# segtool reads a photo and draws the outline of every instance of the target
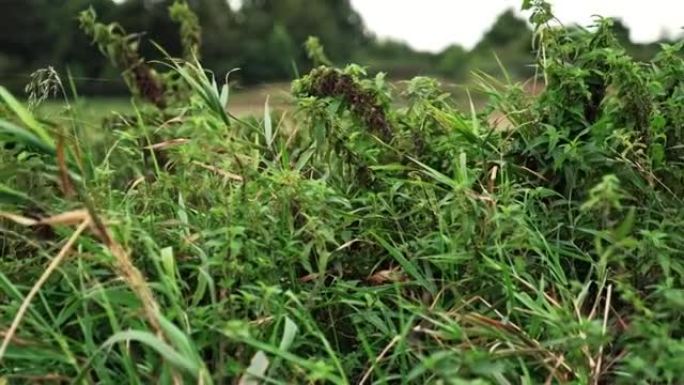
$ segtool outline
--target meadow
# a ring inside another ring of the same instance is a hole
[[[49,68],[35,73],[26,103],[0,86],[0,265],[0,384],[360,384],[680,384],[684,375],[684,162],[684,41],[665,46],[648,62],[633,59],[614,37],[610,20],[597,18],[594,30],[556,27],[546,1],[524,1],[533,23],[537,75],[523,84],[506,74],[475,73],[473,87],[454,96],[438,80],[421,76],[397,85],[382,74],[369,75],[362,65],[333,66],[315,37],[305,43],[313,69],[291,83],[241,93],[201,66],[197,20],[184,2],[176,2],[170,13],[180,25],[185,57],[152,64],[145,62],[122,30],[100,22],[91,10],[79,14],[83,30],[122,73],[131,91],[131,98],[94,101],[80,98],[66,77]]]
[[[261,85],[251,86],[235,91],[231,98],[231,112],[238,116],[262,115],[265,101],[269,98],[274,108],[283,109],[290,107],[291,101],[289,94],[289,83],[268,83]],[[136,110],[131,102],[131,97],[125,96],[84,96],[79,99],[79,104],[74,107],[80,111],[83,119],[82,123],[96,129],[103,119],[114,114],[131,114]],[[62,120],[67,123],[71,117],[63,115],[64,109],[64,101],[57,99],[49,99],[37,106],[37,114],[51,120]]]

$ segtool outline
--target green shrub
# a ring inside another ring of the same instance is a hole
[[[460,112],[436,80],[419,76],[409,82],[399,96],[383,74],[369,76],[361,66],[318,67],[292,84],[293,106],[287,111],[272,111],[267,101],[263,117],[239,118],[231,115],[230,92],[195,62],[169,61],[170,72],[159,78],[185,92],[160,109],[134,99],[136,115],[115,117],[94,140],[77,119],[79,111],[66,95],[70,129],[45,121],[2,91],[1,141],[20,145],[2,154],[0,287],[0,335],[9,343],[0,352],[0,381],[29,382],[36,378],[85,383],[245,383],[367,383],[494,384],[678,383],[684,376],[682,353],[684,285],[681,131],[684,127],[683,43],[665,46],[649,64],[633,60],[613,36],[610,20],[598,20],[594,31],[550,27],[549,5],[538,0],[525,5],[533,10],[541,95],[529,95],[520,84],[504,84],[483,74],[481,88],[491,100],[485,109]],[[319,64],[326,64],[322,48],[311,39],[309,47]],[[490,117],[492,111],[505,116],[511,127],[497,127]],[[31,306],[18,312],[27,297]],[[43,285],[28,294],[35,281]]]

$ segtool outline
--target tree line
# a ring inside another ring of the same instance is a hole
[[[397,79],[422,74],[430,74],[461,82],[471,70],[477,69],[490,73],[497,73],[499,65],[493,53],[511,70],[511,75],[518,78],[533,74],[531,51],[532,33],[526,22],[510,10],[503,13],[471,51],[455,44],[438,53],[417,52],[403,42],[379,39],[366,29],[362,19],[347,0],[243,0],[239,9],[233,9],[226,0],[187,0],[199,18],[202,28],[202,64],[221,76],[234,68],[241,69],[230,76],[244,84],[289,80],[311,68],[303,44],[308,36],[315,35],[319,38],[331,60],[336,63],[358,62],[369,66],[371,71],[381,68]],[[80,29],[75,16],[84,9],[92,6],[103,22],[117,22],[129,33],[139,33],[142,53],[148,60],[161,59],[161,53],[150,41],[156,42],[172,55],[182,56],[178,25],[169,18],[168,8],[175,0],[128,0],[121,2],[110,0],[4,0],[0,14],[0,82],[14,90],[21,89],[34,69],[51,65],[63,73],[67,70],[76,79],[79,90],[86,93],[105,94],[124,92],[125,88],[120,80],[118,71],[110,66]],[[615,28],[626,46],[645,59],[658,48],[656,44],[638,46],[629,42],[629,30],[617,21]]]

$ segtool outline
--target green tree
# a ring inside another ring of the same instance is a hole
[[[76,16],[79,11],[90,6],[106,17],[111,17],[111,12],[116,8],[116,4],[110,0],[4,0],[0,14],[0,82],[11,89],[19,91],[28,80],[28,74],[41,67],[52,65],[62,74],[68,66],[77,80],[83,77],[100,77],[105,67],[105,61],[97,51],[91,47],[88,40],[79,29]],[[96,91],[103,83],[78,81],[79,89],[87,91],[91,88]]]
[[[310,66],[303,45],[307,38],[312,35],[319,37],[329,56],[334,62],[343,62],[349,60],[353,54],[367,39],[361,18],[352,7],[348,0],[245,0],[239,12],[241,23],[242,46],[245,53],[243,57],[243,75],[248,79],[292,78],[292,72],[290,63],[294,62],[301,71],[305,71]],[[272,50],[272,39],[291,42],[294,46],[289,57],[281,57],[289,50],[282,49]],[[285,63],[289,64],[272,66],[272,63]]]
[[[464,77],[469,64],[469,52],[459,45],[451,45],[445,49],[439,54],[439,58],[436,67],[436,71],[442,75],[454,79],[461,79]]]
[[[169,18],[168,8],[173,2],[173,0],[161,0],[157,1],[143,0],[127,0],[118,6],[115,11],[111,20],[101,18],[103,22],[110,22],[115,21],[119,23],[130,33],[140,33],[145,36],[141,40],[141,49],[143,56],[149,59],[163,57],[158,49],[150,44],[144,44],[150,40],[157,43],[173,56],[181,57],[183,53],[180,41],[178,25]]]
[[[495,22],[471,52],[470,69],[477,69],[490,74],[500,73],[500,69],[495,57],[499,58],[502,63],[506,63],[505,67],[514,78],[530,77],[533,72],[530,66],[534,61],[531,52],[532,32],[525,20],[516,16],[513,10],[509,9],[500,15]]]
[[[203,65],[216,71],[218,77],[230,70],[244,65],[240,58],[244,53],[242,48],[245,44],[242,39],[246,32],[242,31],[239,16],[230,7],[226,0],[192,0],[188,2],[199,18],[202,29],[202,58]]]
[[[619,18],[612,21],[612,32],[617,40],[626,50],[631,56],[640,61],[647,61],[652,60],[659,50],[661,45],[657,42],[656,43],[644,44],[633,43],[630,38],[630,30]],[[667,39],[661,39],[662,43]]]

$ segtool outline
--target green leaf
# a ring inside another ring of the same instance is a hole
[[[273,141],[273,132],[272,123],[269,104],[269,98],[267,97],[265,102],[264,111],[264,134],[266,141],[268,147],[271,148]]]
[[[52,138],[47,131],[43,128],[42,124],[37,121],[29,110],[28,110],[18,101],[14,97],[4,86],[0,86],[0,97],[10,109],[14,112],[24,125],[26,125],[41,141],[45,143],[46,146],[55,148]]]
[[[617,240],[621,240],[628,236],[632,229],[635,221],[635,207],[630,207],[626,217],[617,229],[615,229],[614,235]]]
[[[6,120],[0,119],[0,136],[19,143],[43,154],[54,156],[56,153],[56,149],[52,142],[44,140],[32,132],[16,125]]]
[[[181,77],[190,87],[193,91],[199,95],[210,110],[217,115],[228,126],[230,126],[230,120],[226,111],[225,106],[221,101],[221,96],[213,78],[211,79],[208,77],[206,72],[196,60],[195,63],[187,62],[180,63],[179,61],[171,59],[169,54],[160,46],[152,41],[153,45],[162,52],[165,56],[169,58],[169,62],[163,64],[177,72]]]
[[[177,214],[180,221],[182,223],[184,227],[184,231],[186,235],[189,233],[189,221],[186,207],[182,193],[179,192],[178,201],[178,207]]]
[[[225,109],[227,106],[228,102],[230,93],[228,84],[224,84],[221,89],[220,98],[219,97],[221,104]]]
[[[259,350],[255,354],[252,358],[250,364],[245,373],[240,379],[238,383],[240,385],[260,385],[261,383],[260,379],[264,377],[270,363],[267,357],[263,351]]]
[[[160,325],[167,337],[175,348],[178,349],[185,359],[191,361],[192,365],[198,369],[195,376],[201,378],[200,382],[207,385],[211,385],[213,382],[204,364],[196,347],[188,337],[187,334],[182,331],[174,324],[159,313],[158,317]]]
[[[159,353],[165,360],[173,366],[197,378],[200,372],[200,367],[191,359],[180,354],[169,345],[158,337],[150,332],[138,330],[127,330],[116,333],[105,341],[101,347],[108,348],[119,342],[137,341]]]
[[[459,188],[458,184],[451,178],[443,174],[427,165],[412,157],[408,156],[409,159],[415,163],[423,168],[425,173],[426,174],[431,177],[436,181],[440,183],[444,184],[453,188]]]
[[[186,358],[192,360],[194,365],[200,367],[201,365],[199,357],[195,348],[185,333],[179,329],[176,325],[160,314],[158,314],[159,323],[170,343]]]
[[[383,238],[371,231],[370,234],[387,251],[397,261],[407,274],[413,278],[423,287],[434,294],[436,290],[434,284],[427,280],[419,271],[416,265],[405,257],[399,249],[393,246]]]
[[[175,266],[175,260],[173,251],[173,247],[168,247],[161,249],[160,254],[161,263],[163,267],[165,273],[170,280],[175,287],[177,285],[176,281]]]
[[[401,164],[394,163],[392,164],[391,164],[372,165],[368,167],[370,170],[377,171],[406,171],[411,170],[411,168]]]
[[[39,205],[34,200],[24,193],[13,189],[1,183],[0,184],[0,203],[10,204],[14,205],[23,204],[28,204]]]
[[[455,113],[447,113],[435,107],[431,106],[431,110],[432,114],[437,121],[444,126],[451,128],[462,135],[469,143],[481,146],[483,141],[476,135],[475,127],[472,126],[466,121]]]
[[[468,98],[471,114],[471,124],[470,126],[472,131],[475,136],[479,139],[478,135],[480,130],[480,126],[479,121],[477,116],[477,112],[469,90],[466,89],[466,93]]]
[[[283,333],[279,347],[280,350],[287,351],[292,344],[296,335],[298,332],[298,327],[289,317],[285,317],[285,324],[284,328]]]
[[[295,165],[295,170],[299,172],[301,172],[304,167],[309,161],[316,150],[316,146],[312,146],[308,149],[305,152],[299,156]]]

